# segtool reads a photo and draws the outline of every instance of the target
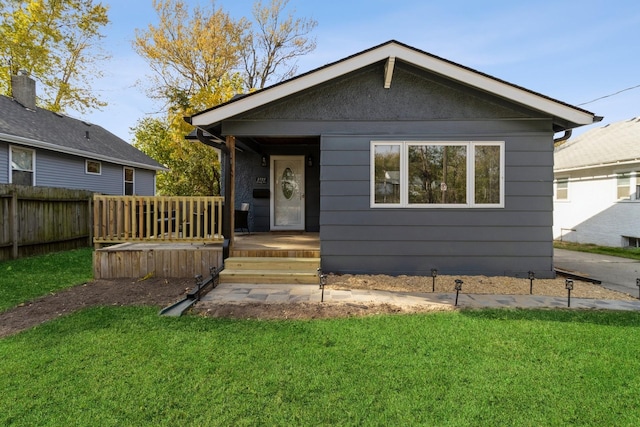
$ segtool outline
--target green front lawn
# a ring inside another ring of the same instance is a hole
[[[76,250],[60,252],[8,261],[0,261],[0,312],[32,299],[75,285],[91,281],[93,277],[92,262],[92,248],[84,248]]]
[[[92,308],[51,322],[21,334],[0,340],[0,425],[104,426],[145,425],[251,426],[256,425],[388,425],[515,426],[590,425],[639,425],[638,394],[640,387],[640,313],[550,310],[542,311],[491,310],[310,321],[244,321],[193,317],[159,318],[156,308]]]

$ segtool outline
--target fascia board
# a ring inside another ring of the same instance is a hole
[[[325,82],[379,61],[392,57],[451,79],[522,105],[580,125],[592,124],[595,120],[593,115],[547,98],[478,73],[474,71],[395,43],[391,43],[336,63],[327,67],[273,87],[234,102],[192,117],[192,125],[197,126],[204,126],[221,121]]]
[[[0,141],[28,146],[32,148],[39,148],[61,153],[73,155],[94,160],[98,160],[116,164],[144,169],[160,171],[168,171],[168,168],[154,166],[142,163],[119,159],[86,151],[69,148],[46,142],[8,134],[0,133]]]

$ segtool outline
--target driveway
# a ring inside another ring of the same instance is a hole
[[[609,289],[629,294],[633,296],[638,296],[639,289],[636,285],[636,279],[640,277],[640,261],[617,257],[558,249],[554,249],[554,267],[565,270],[596,279],[601,281],[603,286]]]

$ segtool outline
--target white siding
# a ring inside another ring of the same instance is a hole
[[[568,200],[554,201],[554,225],[553,229],[554,239],[560,239],[571,242],[596,244],[605,246],[620,247],[625,243],[622,236],[640,237],[640,200],[634,200],[633,196],[628,200],[617,200],[617,171],[610,170],[595,177],[583,176],[570,178],[568,186]],[[631,177],[631,193],[635,188],[636,178]]]

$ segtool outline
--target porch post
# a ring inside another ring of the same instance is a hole
[[[228,149],[229,162],[228,166],[229,174],[229,179],[227,182],[225,194],[225,213],[227,216],[227,221],[229,225],[229,236],[230,250],[232,250],[234,245],[235,227],[234,220],[235,204],[235,169],[236,165],[235,146],[235,137],[230,135],[226,137],[226,145]]]

